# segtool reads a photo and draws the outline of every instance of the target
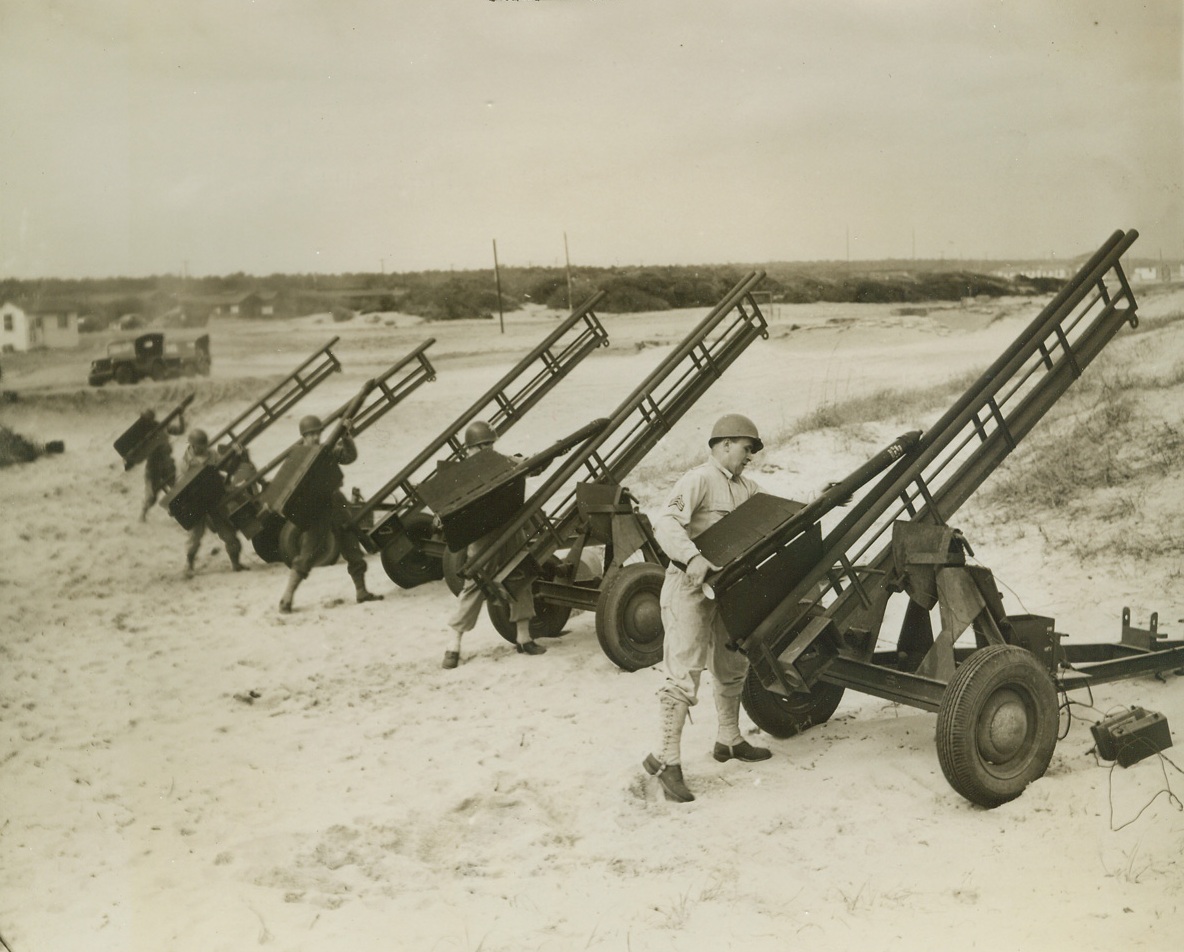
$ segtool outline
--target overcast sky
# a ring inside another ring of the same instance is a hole
[[[1094,250],[1115,228],[1139,229],[1138,255],[1184,257],[1184,116],[1181,0],[831,0],[0,0],[0,277],[372,271],[491,267],[493,238],[502,264],[563,265],[565,232],[574,265],[708,263],[891,257],[1072,256]]]

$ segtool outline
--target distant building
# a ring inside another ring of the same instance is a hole
[[[210,316],[234,319],[268,319],[279,317],[290,316],[291,308],[284,295],[273,291],[256,291],[254,292],[229,294],[205,297],[201,300],[208,306]]]
[[[26,351],[44,348],[61,348],[77,346],[79,342],[78,309],[74,305],[57,304],[18,305],[10,301],[0,305],[0,351]]]

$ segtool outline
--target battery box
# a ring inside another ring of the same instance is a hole
[[[1098,755],[1102,760],[1115,760],[1123,767],[1129,766],[1153,754],[1172,746],[1170,731],[1165,717],[1157,712],[1149,712],[1139,707],[1133,707],[1128,710],[1111,715],[1091,727]]]

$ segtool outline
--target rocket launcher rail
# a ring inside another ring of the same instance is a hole
[[[773,606],[756,625],[728,615],[721,599],[721,614],[734,641],[747,653],[762,686],[783,695],[808,689],[849,645],[876,639],[889,593],[900,589],[890,539],[896,520],[943,526],[1024,438],[1125,323],[1137,326],[1136,302],[1119,260],[1139,235],[1134,231],[1116,231],[1027,327],[937,422],[923,434],[916,448],[855,501],[841,521],[820,542],[819,556],[802,572],[783,580],[779,589],[766,595]],[[816,594],[820,587],[834,594],[833,602],[823,605],[827,592]]]
[[[341,365],[330,349],[340,338],[334,336],[330,341],[303,362],[283,380],[218,433],[210,437],[210,445],[216,447],[227,439],[243,448],[275,422],[330,375],[341,370]]]
[[[355,437],[366,430],[423,384],[436,380],[436,371],[425,352],[436,342],[434,338],[429,338],[374,378],[368,399],[357,410],[352,419],[351,432]],[[328,427],[343,417],[350,406],[356,399],[355,395],[322,419],[323,426]],[[252,485],[258,484],[269,473],[281,465],[291,447],[278,455],[260,470]],[[391,378],[410,366],[410,370],[401,378],[392,382]],[[298,445],[301,440],[295,440],[292,446]],[[245,487],[235,495],[249,490]]]
[[[242,449],[333,373],[342,368],[330,349],[340,338],[335,337],[315,352],[286,377],[227,426],[209,439],[213,449],[213,463],[183,474],[174,488],[161,503],[181,526],[187,530],[214,510],[223,500],[226,483],[224,468],[231,463],[236,452]],[[228,438],[232,445],[230,452],[224,454],[216,449]]]
[[[384,513],[371,530],[359,532],[360,539],[370,552],[380,551],[403,535],[402,519],[423,508],[416,486],[434,472],[437,453],[448,447],[447,461],[456,461],[466,456],[463,440],[464,429],[475,419],[485,419],[499,436],[503,435],[596,348],[608,345],[608,336],[593,310],[606,294],[599,290],[580,305],[508,372],[449,425],[413,459],[370,497],[355,515],[354,525],[360,527],[377,512]]]
[[[352,415],[351,434],[357,436],[374,424],[423,384],[436,380],[436,372],[426,353],[435,342],[435,338],[429,338],[397,361],[372,380],[365,397]],[[267,484],[266,478],[281,467],[287,458],[302,442],[298,439],[259,470],[253,478],[227,493],[222,502],[233,525],[251,541],[267,527],[267,519],[254,501]],[[355,395],[322,419],[323,425],[330,426],[344,417],[358,399]],[[276,539],[261,541],[256,547],[261,557],[280,556],[277,550],[279,526],[275,526]]]
[[[581,517],[577,500],[577,484],[619,484],[629,473],[757,337],[767,337],[767,325],[751,293],[766,275],[758,270],[743,278],[619,406],[603,431],[580,448],[527,500],[519,513],[507,523],[497,539],[464,565],[462,572],[507,600],[510,596],[503,583],[507,576],[529,556],[541,566],[556,550],[571,545]],[[515,551],[508,543],[521,531],[527,541]],[[583,467],[587,474],[572,482]],[[547,511],[548,504],[557,497],[558,501]],[[497,564],[509,552],[508,561]]]

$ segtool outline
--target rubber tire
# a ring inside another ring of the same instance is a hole
[[[279,534],[279,550],[282,560],[290,567],[299,553],[304,531],[291,522],[285,522]],[[332,565],[337,561],[340,555],[340,549],[339,542],[335,533],[329,533],[325,544],[318,553],[313,567]]]
[[[749,669],[743,688],[742,704],[749,717],[758,728],[774,737],[789,738],[826,721],[834,714],[845,692],[845,688],[818,680],[808,693],[794,693],[788,696],[768,690],[761,682],[755,670]]]
[[[992,808],[1019,797],[1028,784],[1045,774],[1052,757],[1058,737],[1059,715],[1056,687],[1047,670],[1028,650],[1012,645],[990,645],[971,654],[958,668],[941,698],[936,727],[936,743],[939,761],[947,781],[962,796],[981,807]],[[1011,736],[1001,737],[987,730],[992,725]],[[1004,746],[996,746],[1002,738]]]
[[[264,517],[264,527],[251,538],[252,545],[257,555],[264,561],[268,563],[276,563],[284,561],[280,548],[280,535],[283,528],[287,523],[282,517],[274,513],[270,513]]]
[[[651,562],[638,562],[622,566],[601,589],[596,611],[596,629],[601,648],[611,661],[624,671],[635,671],[652,666],[662,660],[664,633],[661,615],[660,596],[666,572],[662,565]]]
[[[536,600],[535,605],[536,614],[530,621],[530,631],[532,638],[552,638],[560,635],[570,617],[572,609],[570,607]],[[499,602],[488,600],[486,607],[487,614],[491,622],[501,637],[512,644],[517,643],[517,624],[510,620],[508,608]]]
[[[137,379],[134,369],[130,365],[122,364],[115,369],[114,378],[119,385],[127,385],[134,384]]]
[[[167,375],[165,366],[162,360],[158,359],[151,362],[148,373],[152,380],[159,382],[165,380]]]
[[[467,559],[467,551],[463,549],[455,552],[447,549],[441,561],[444,581],[453,595],[459,595],[463,588],[465,580],[459,576],[459,571]]]
[[[380,556],[384,570],[392,582],[404,589],[411,589],[423,584],[443,578],[443,568],[440,559],[418,550],[412,550],[396,561],[390,554],[390,548],[381,551]],[[429,539],[433,533],[431,516],[425,513],[414,513],[403,520],[403,525],[408,535],[413,539]]]

